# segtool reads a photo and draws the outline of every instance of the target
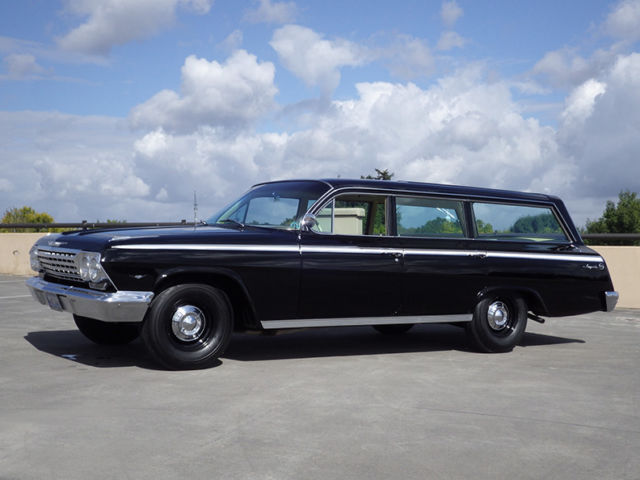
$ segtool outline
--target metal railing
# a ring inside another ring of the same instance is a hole
[[[131,228],[177,226],[182,226],[189,225],[185,219],[180,222],[88,222],[84,219],[82,222],[68,223],[5,223],[0,223],[0,229],[12,230],[23,229],[35,229],[45,231],[51,229],[79,229],[84,230],[89,229],[112,228]]]
[[[581,237],[586,240],[601,240],[605,241],[610,240],[617,240],[636,241],[640,240],[640,233],[594,233],[592,234],[586,233],[581,235]]]

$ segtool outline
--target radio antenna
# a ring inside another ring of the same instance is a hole
[[[194,215],[194,228],[195,228],[198,222],[197,217],[197,212],[198,208],[196,192],[194,189],[193,205]]]

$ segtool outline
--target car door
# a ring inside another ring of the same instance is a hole
[[[404,251],[404,276],[403,281],[406,298],[403,312],[407,315],[441,315],[464,314],[472,312],[477,299],[477,293],[484,288],[486,280],[486,265],[484,252],[477,249],[468,232],[469,228],[465,216],[465,206],[462,200],[415,195],[415,196],[395,196],[395,214],[399,243]]]
[[[389,235],[389,200],[386,196],[357,192],[346,192],[338,195],[317,212],[318,225],[310,231],[302,232],[300,237],[302,264],[299,311],[300,317],[305,319],[380,316],[392,316],[401,313],[403,296],[402,281],[402,251],[397,245],[397,239]]]

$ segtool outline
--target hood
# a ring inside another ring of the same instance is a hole
[[[190,226],[136,228],[101,229],[66,232],[59,235],[49,235],[41,238],[36,244],[44,247],[48,246],[81,250],[101,252],[116,245],[149,244],[188,244],[245,243],[276,243],[286,237],[290,242],[292,236],[296,237],[298,232],[251,227],[246,227],[242,229],[201,225],[196,227]]]

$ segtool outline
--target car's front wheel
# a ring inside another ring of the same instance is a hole
[[[480,351],[490,353],[510,352],[521,340],[525,332],[527,321],[527,307],[525,301],[519,296],[515,294],[506,294],[488,297],[480,301],[476,306],[472,321],[466,324],[466,332],[473,345]]]
[[[106,322],[73,314],[73,317],[76,325],[83,335],[95,343],[105,345],[121,345],[129,343],[138,337],[140,332],[138,323],[116,323]]]
[[[225,293],[221,290],[205,284],[185,284],[171,287],[158,294],[152,304],[142,327],[141,336],[148,350],[154,359],[167,368],[172,369],[195,369],[213,366],[218,358],[224,351],[230,339],[233,328],[233,320],[232,309]]]

